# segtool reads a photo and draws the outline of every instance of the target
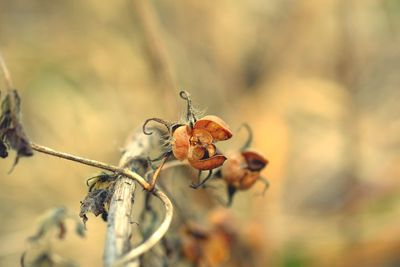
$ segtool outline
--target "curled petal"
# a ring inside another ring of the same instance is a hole
[[[193,167],[199,170],[211,170],[215,168],[219,167],[225,162],[226,158],[226,157],[220,154],[219,154],[212,156],[212,157],[200,160],[194,160],[189,158],[189,162],[191,165]]]
[[[210,115],[209,115],[200,119],[195,123],[193,128],[196,129],[204,129],[210,133],[215,141],[219,141],[226,140],[232,137],[232,132],[229,127],[223,120],[216,116]]]
[[[190,134],[189,135],[190,130],[188,126],[184,125],[177,128],[174,132],[172,138],[172,150],[173,154],[177,159],[182,160],[186,159],[188,157],[188,153],[190,144],[189,142]]]
[[[258,153],[253,151],[243,151],[242,154],[248,166],[248,169],[252,171],[260,171],[268,164],[268,160],[265,157]]]

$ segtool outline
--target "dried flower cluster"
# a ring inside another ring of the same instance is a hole
[[[197,188],[205,184],[206,181],[213,177],[221,178],[226,182],[228,191],[228,206],[232,203],[233,196],[237,190],[246,190],[250,188],[258,181],[263,181],[268,189],[269,184],[267,180],[261,177],[261,171],[268,165],[268,160],[261,154],[249,148],[252,141],[252,133],[250,127],[246,124],[243,126],[248,130],[249,136],[244,146],[238,151],[234,151],[225,155],[217,149],[215,143],[229,139],[234,135],[227,123],[220,118],[214,115],[208,115],[198,119],[192,106],[190,95],[185,91],[180,91],[180,97],[187,101],[187,111],[186,118],[183,123],[173,123],[165,121],[159,118],[153,118],[146,120],[143,126],[143,132],[146,134],[153,134],[145,129],[149,121],[154,121],[162,124],[166,126],[169,134],[167,149],[162,155],[155,160],[163,159],[153,177],[154,183],[163,165],[171,154],[177,159],[181,161],[187,160],[190,166],[199,170],[199,178],[202,171],[209,171],[209,174],[203,181],[190,187]],[[211,173],[215,170],[214,175]]]

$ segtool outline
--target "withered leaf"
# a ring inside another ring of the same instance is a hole
[[[60,255],[53,254],[48,251],[43,251],[43,252],[37,255],[28,263],[25,263],[26,252],[22,255],[21,260],[21,266],[24,267],[57,267],[55,266],[64,267],[76,267],[78,266],[74,261],[65,259],[59,256]]]
[[[92,190],[88,192],[87,196],[85,198],[81,203],[81,207],[80,216],[82,219],[85,225],[88,219],[89,218],[85,215],[89,212],[91,212],[96,216],[102,214],[102,217],[105,218],[107,217],[107,209],[106,207],[108,204],[112,195],[111,190],[112,192],[112,187],[110,188],[92,189]]]
[[[28,157],[33,155],[33,151],[29,144],[29,141],[21,123],[20,118],[20,108],[21,100],[16,89],[9,91],[6,95],[1,104],[0,129],[0,157],[4,158],[8,156],[8,150],[11,149],[16,150],[17,154],[13,167],[17,164],[20,157]]]
[[[67,231],[65,222],[67,218],[73,218],[68,212],[66,208],[62,207],[58,207],[51,210],[44,215],[41,221],[38,229],[35,235],[29,237],[29,241],[35,242],[43,238],[48,233],[53,229],[57,229],[57,236],[60,240],[64,238]],[[77,218],[75,219],[76,225],[76,229],[79,227],[83,228],[82,224]],[[83,237],[85,234],[77,231],[77,234]]]
[[[7,148],[5,144],[0,140],[0,157],[2,158],[6,158],[8,155]]]

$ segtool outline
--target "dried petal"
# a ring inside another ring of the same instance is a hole
[[[186,125],[178,127],[173,133],[172,140],[172,151],[175,157],[180,160],[183,160],[187,158],[190,144],[189,142],[190,134],[189,136],[190,130],[190,128]]]
[[[209,115],[200,119],[195,123],[193,128],[196,129],[204,129],[208,131],[212,136],[214,140],[215,141],[219,141],[226,140],[232,137],[232,132],[229,127],[223,120],[216,116],[210,115]]]
[[[226,158],[226,157],[220,154],[217,154],[213,156],[212,157],[200,160],[191,160],[189,157],[189,162],[191,165],[193,167],[199,170],[211,170],[215,168],[219,167],[225,162]]]
[[[245,159],[248,166],[248,169],[252,171],[260,171],[268,164],[268,160],[260,154],[254,151],[246,151],[242,152],[242,154]]]

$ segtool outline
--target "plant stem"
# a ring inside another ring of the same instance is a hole
[[[161,200],[165,208],[165,213],[164,220],[155,232],[144,242],[138,246],[134,248],[114,264],[113,267],[124,266],[122,265],[137,258],[151,249],[162,239],[168,230],[170,225],[172,221],[173,213],[173,206],[170,199],[161,191],[157,189],[153,190],[153,194]]]
[[[126,168],[121,168],[108,164],[98,161],[77,156],[63,152],[60,152],[41,145],[37,144],[33,142],[29,142],[32,149],[38,152],[54,156],[72,161],[78,162],[86,165],[109,171],[120,174],[138,182],[145,190],[150,190],[150,184],[146,182],[144,178],[138,174]]]

